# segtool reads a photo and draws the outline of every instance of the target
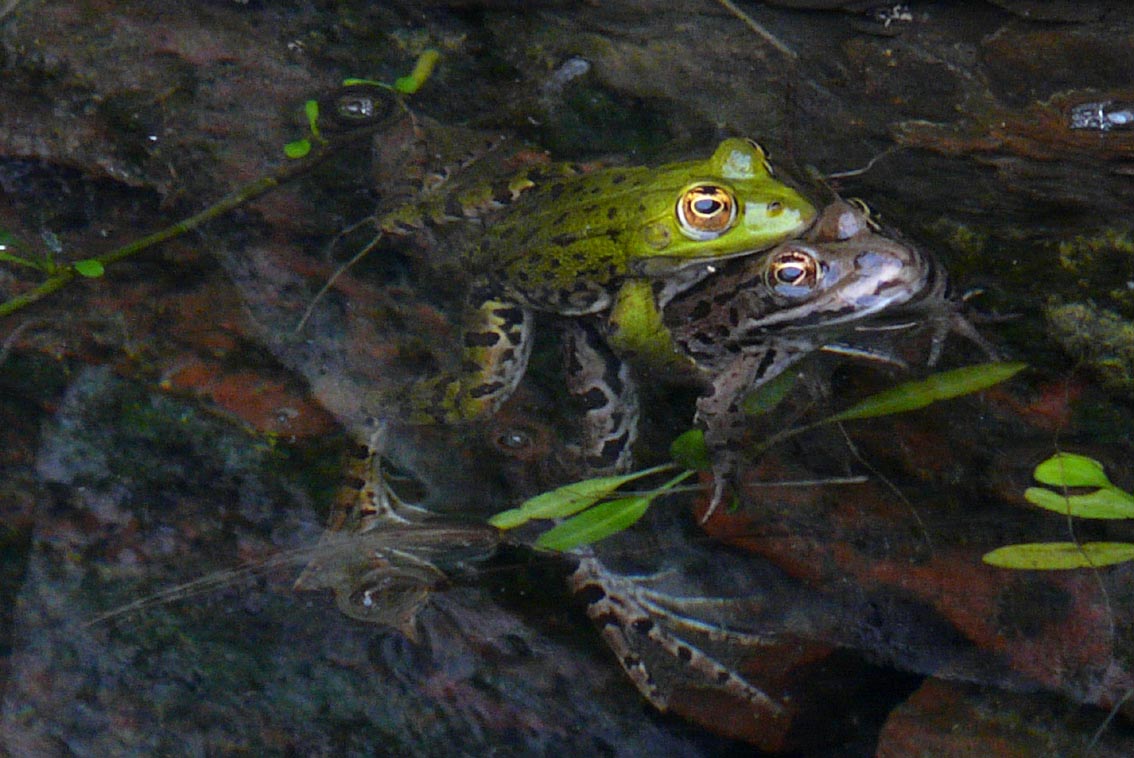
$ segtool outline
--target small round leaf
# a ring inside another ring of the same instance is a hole
[[[98,278],[104,275],[105,271],[103,264],[99,261],[95,259],[83,259],[85,260],[76,261],[73,265],[74,270],[83,277],[94,278]]]

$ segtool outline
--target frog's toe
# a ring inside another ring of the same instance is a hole
[[[713,474],[713,480],[710,500],[709,504],[701,518],[699,523],[703,525],[707,523],[713,516],[717,510],[725,500],[725,495],[731,479],[731,473],[727,473],[714,467]]]

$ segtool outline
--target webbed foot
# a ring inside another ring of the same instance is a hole
[[[701,606],[744,602],[725,598],[697,598],[673,596],[649,588],[650,578],[619,575],[609,571],[593,555],[584,555],[571,579],[573,589],[588,601],[588,615],[600,627],[603,638],[616,655],[621,666],[645,698],[656,708],[664,712],[670,707],[672,695],[680,688],[701,688],[718,690],[749,703],[763,712],[782,714],[785,706],[743,677],[736,668],[707,650],[709,646],[735,651],[769,644],[770,640],[760,635],[732,630],[692,614]]]

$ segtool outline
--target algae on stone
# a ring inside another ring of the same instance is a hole
[[[1117,312],[1089,303],[1076,303],[1064,304],[1054,299],[1044,308],[1051,336],[1065,351],[1091,368],[1107,388],[1134,393],[1134,322],[1122,318]]]

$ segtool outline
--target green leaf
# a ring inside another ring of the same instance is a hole
[[[103,264],[99,261],[95,259],[84,259],[73,263],[72,265],[75,271],[82,276],[90,278],[97,278],[102,276],[105,272]]]
[[[794,386],[798,378],[799,374],[793,371],[788,371],[780,374],[745,397],[742,402],[742,408],[748,415],[758,415],[769,411],[781,402],[786,395]]]
[[[985,563],[1003,568],[1043,570],[1062,570],[1113,565],[1134,559],[1134,544],[1115,542],[1093,542],[1080,545],[1072,542],[1057,542],[1053,543],[1028,543],[1005,546],[985,554],[982,559]]]
[[[1101,463],[1089,457],[1068,453],[1058,453],[1036,466],[1033,477],[1041,483],[1054,486],[1079,487],[1103,487],[1112,486]]]
[[[355,78],[348,78],[341,81],[342,86],[349,86],[360,85],[373,86],[388,89],[394,89],[391,85],[379,81],[367,79]]]
[[[1105,519],[1127,519],[1134,518],[1134,496],[1114,487],[1106,487],[1087,494],[1065,496],[1060,493],[1044,488],[1030,487],[1025,490],[1025,499],[1034,505],[1055,512],[1082,518]]]
[[[565,551],[584,544],[590,544],[628,528],[643,516],[650,504],[653,496],[634,496],[603,502],[557,525],[540,536],[535,543],[536,547],[559,551]]]
[[[705,472],[711,468],[711,461],[709,453],[704,441],[703,431],[698,429],[690,429],[672,441],[670,448],[670,456],[676,463],[686,468]]]
[[[487,520],[487,523],[501,530],[506,530],[515,528],[527,522],[530,518],[524,511],[519,508],[513,508],[495,514]]]
[[[935,402],[981,391],[1010,378],[1028,366],[1021,362],[995,362],[969,366],[935,374],[918,381],[907,382],[867,398],[847,409],[826,419],[826,423],[872,418],[916,410]]]
[[[312,145],[310,141],[306,139],[301,139],[284,145],[284,152],[287,158],[296,159],[304,157],[310,152]]]
[[[317,100],[307,100],[304,105],[304,109],[309,125],[311,133],[316,137],[320,137],[318,126],[319,106]]]
[[[569,484],[541,494],[526,501],[517,508],[501,512],[489,519],[490,524],[501,529],[514,528],[532,519],[562,518],[573,515],[607,497],[619,487],[626,483],[655,473],[668,467],[661,466],[620,475],[594,478]]]
[[[440,57],[440,53],[434,49],[426,49],[419,57],[411,74],[407,76],[397,78],[394,83],[394,89],[405,94],[412,94],[418,91],[430,77]]]

